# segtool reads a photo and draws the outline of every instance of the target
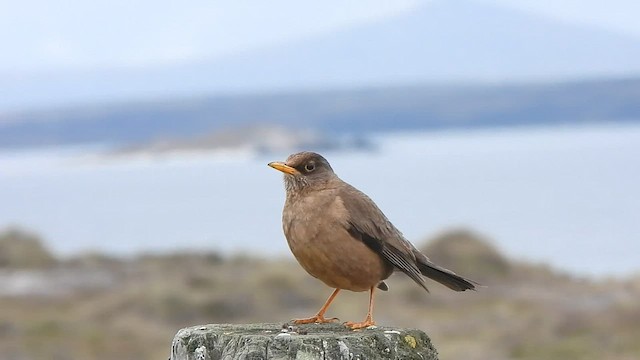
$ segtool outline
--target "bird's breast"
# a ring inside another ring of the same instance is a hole
[[[329,194],[323,194],[323,196],[291,199],[286,203],[283,215],[283,227],[290,249],[303,268],[313,276],[321,280],[332,287],[358,291],[367,290],[390,275],[391,267],[376,253],[359,240],[352,237],[346,226],[349,215],[340,198]]]

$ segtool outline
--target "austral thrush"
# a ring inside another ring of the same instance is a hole
[[[286,162],[272,162],[268,165],[284,173],[286,199],[283,211],[283,229],[290,248],[298,262],[309,274],[335,289],[317,314],[310,318],[294,320],[296,324],[329,322],[336,320],[324,318],[325,312],[340,290],[370,291],[368,315],[362,323],[348,322],[344,324],[353,329],[364,328],[375,324],[372,317],[375,287],[388,290],[384,282],[396,269],[403,272],[428,292],[424,277],[430,278],[456,291],[473,290],[477,284],[433,263],[413,246],[389,220],[369,197],[338,177],[326,159],[320,155],[312,152],[302,152],[289,156]]]

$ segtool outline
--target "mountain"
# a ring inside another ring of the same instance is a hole
[[[173,98],[162,101],[115,104],[30,112],[20,114],[0,116],[0,149],[88,143],[110,144],[122,147],[135,147],[143,143],[171,140],[199,141],[205,135],[229,129],[259,125],[273,125],[284,126],[291,130],[312,129],[329,134],[365,136],[373,132],[440,129],[445,128],[531,125],[640,120],[640,78],[541,84],[452,86],[421,85],[276,93],[268,95],[249,95]]]
[[[99,101],[113,101],[211,93],[248,92],[335,87],[349,87],[430,82],[442,83],[447,82],[468,83],[479,82],[558,81],[588,77],[640,75],[640,39],[585,26],[572,25],[511,9],[468,0],[442,0],[428,3],[416,10],[393,18],[270,48],[257,50],[219,60],[143,69],[113,69],[102,71],[70,71],[52,74],[0,74],[0,111]]]

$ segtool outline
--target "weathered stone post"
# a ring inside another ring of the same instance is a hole
[[[427,335],[423,331],[412,329],[399,329],[379,327],[353,331],[339,324],[315,324],[290,326],[278,324],[212,324],[181,329],[173,339],[170,360],[189,360],[274,359],[345,360],[410,359],[437,360],[437,352]]]

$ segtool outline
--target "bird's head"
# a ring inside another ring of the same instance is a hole
[[[267,165],[284,173],[285,187],[288,193],[294,191],[308,190],[320,187],[336,177],[336,176],[327,160],[322,156],[313,152],[300,152],[289,156],[285,162],[272,162]]]

